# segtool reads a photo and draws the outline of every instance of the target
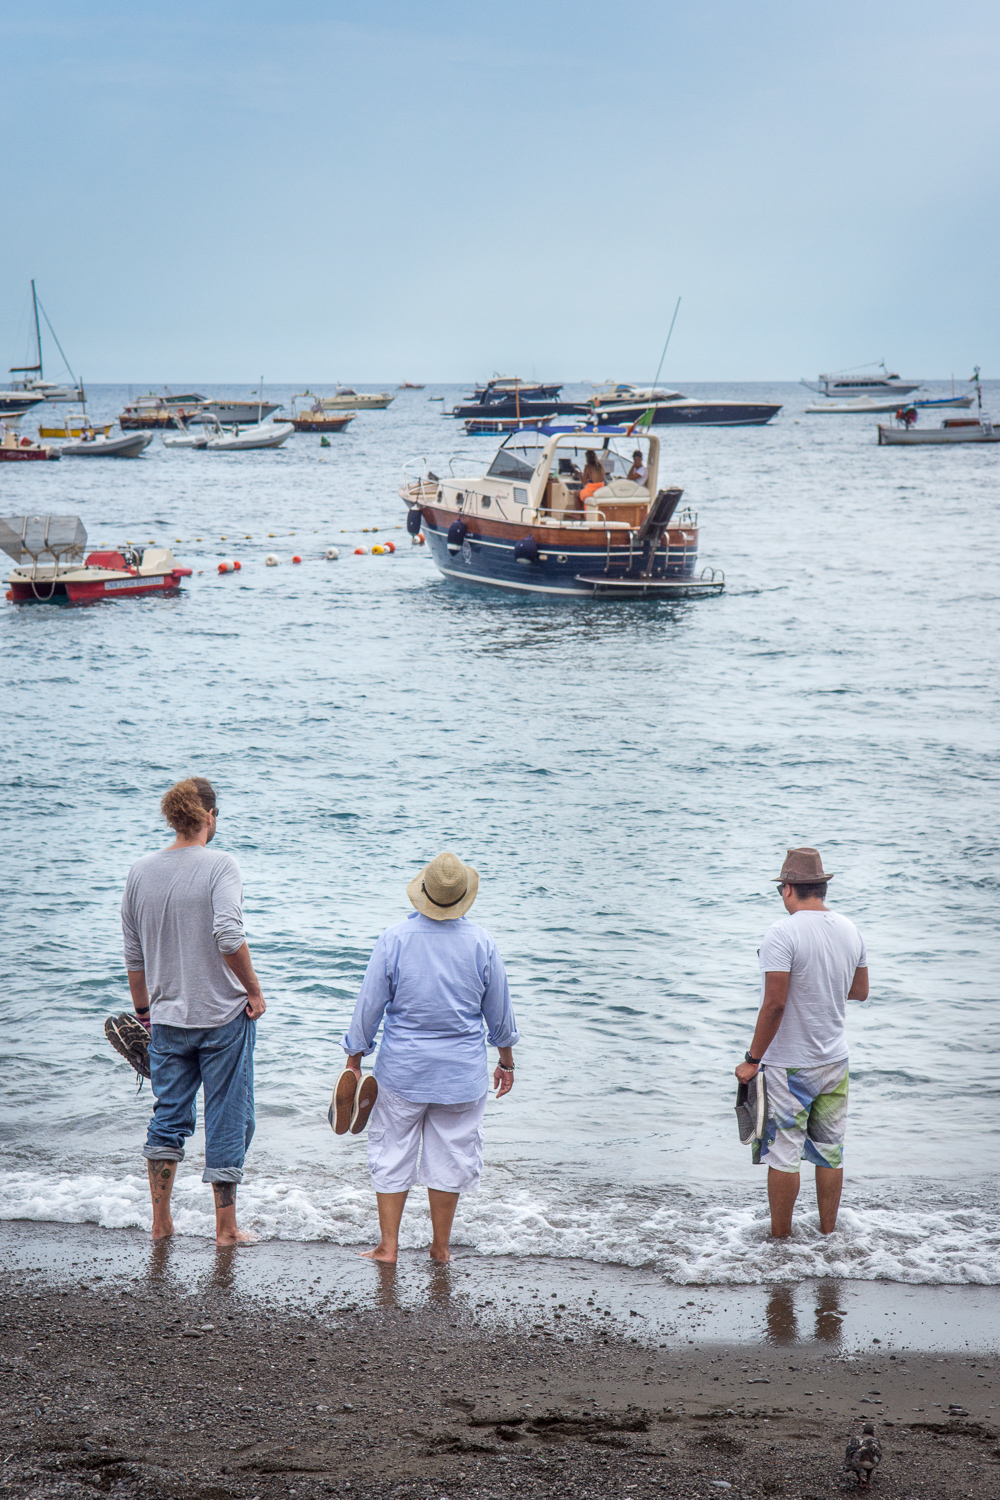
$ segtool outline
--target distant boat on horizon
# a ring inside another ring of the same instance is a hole
[[[824,396],[850,399],[868,396],[904,396],[920,388],[922,382],[902,379],[897,372],[890,372],[881,360],[874,366],[856,367],[854,371],[849,370],[818,375],[818,385],[801,379],[800,383],[808,389]],[[869,375],[860,372],[872,368],[882,372]]]

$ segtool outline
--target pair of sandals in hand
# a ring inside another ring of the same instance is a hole
[[[377,1098],[378,1086],[375,1077],[371,1074],[360,1077],[350,1069],[345,1069],[337,1081],[328,1113],[329,1122],[335,1133],[341,1135],[349,1132],[356,1135],[365,1129]]]

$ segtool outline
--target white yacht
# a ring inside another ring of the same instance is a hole
[[[378,393],[360,393],[349,387],[338,386],[333,397],[319,397],[319,403],[323,410],[367,410],[386,409],[395,398],[391,393],[385,391]]]
[[[816,384],[804,381],[799,382],[807,388],[823,396],[849,399],[864,397],[898,397],[906,395],[920,388],[922,382],[902,379],[897,372],[890,372],[883,361],[874,367],[864,367],[860,370],[820,374]],[[865,373],[866,368],[872,370],[871,374]]]

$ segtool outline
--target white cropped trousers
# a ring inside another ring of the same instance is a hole
[[[374,1190],[389,1193],[408,1191],[414,1184],[445,1192],[468,1192],[478,1190],[483,1161],[483,1122],[487,1094],[476,1101],[462,1104],[412,1103],[380,1085],[377,1100],[368,1125],[368,1162]]]

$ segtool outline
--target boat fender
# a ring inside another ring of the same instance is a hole
[[[407,516],[406,526],[408,533],[412,536],[416,536],[421,529],[422,523],[422,514],[419,508],[415,507],[409,510]]]
[[[539,560],[539,552],[538,545],[533,537],[529,536],[519,539],[514,548],[514,558],[515,562],[525,565],[537,564]]]
[[[268,567],[276,567],[279,561],[277,556],[272,553],[265,556],[265,565]]]
[[[447,549],[452,556],[460,550],[467,534],[468,528],[464,520],[460,516],[452,522],[447,533]]]
[[[302,560],[301,556],[296,554],[292,558],[292,564],[301,564]]]
[[[331,547],[326,550],[325,556],[327,560],[335,560],[339,559],[339,549],[335,547]]]

